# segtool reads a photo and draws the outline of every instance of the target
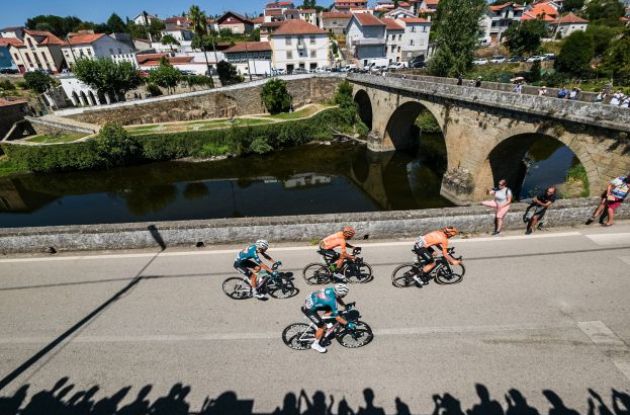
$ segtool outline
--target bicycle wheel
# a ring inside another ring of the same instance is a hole
[[[349,283],[365,283],[370,282],[373,278],[372,269],[370,265],[364,262],[359,265],[352,263],[347,264],[344,269],[344,275]]]
[[[315,330],[311,325],[303,323],[294,323],[284,328],[282,335],[282,339],[285,345],[295,350],[304,350],[308,349],[315,339]]]
[[[342,329],[336,336],[337,341],[343,346],[347,348],[357,348],[362,347],[370,343],[373,339],[373,333],[369,325],[361,321],[356,321],[356,328],[353,330]]]
[[[225,294],[229,297],[235,300],[239,300],[248,299],[252,297],[252,291],[250,285],[243,280],[243,278],[235,277],[230,277],[223,282],[222,287]]]
[[[461,264],[456,266],[448,264],[441,264],[438,269],[435,270],[435,280],[440,284],[448,285],[451,284],[455,284],[461,282],[465,273],[465,267]]]
[[[303,271],[303,277],[307,284],[311,285],[328,284],[331,280],[331,273],[325,265],[317,263],[313,263],[306,266]]]
[[[268,291],[269,295],[277,299],[285,299],[293,297],[299,293],[299,290],[295,287],[293,283],[288,277],[282,276],[279,280],[279,284],[268,285]]]
[[[391,279],[394,286],[398,288],[404,288],[416,285],[416,281],[412,278],[418,274],[418,268],[413,264],[404,264],[399,266],[393,271]]]

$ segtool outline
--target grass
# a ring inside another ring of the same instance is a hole
[[[27,172],[27,169],[11,160],[6,156],[0,156],[0,177],[7,176],[12,174],[23,173]]]
[[[281,113],[270,116],[271,118],[283,120],[291,120],[299,118],[308,117],[314,114],[325,106],[317,105],[311,105],[301,109],[297,111],[286,113]]]
[[[49,135],[45,134],[39,135],[32,137],[26,139],[26,141],[35,143],[46,144],[54,144],[67,143],[72,142],[84,137],[86,134],[67,133],[69,134]]]

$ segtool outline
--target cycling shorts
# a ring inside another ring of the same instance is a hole
[[[428,264],[434,262],[434,258],[430,249],[425,247],[420,247],[416,245],[415,247],[414,245],[414,251],[417,255],[420,260],[425,264]]]
[[[260,267],[261,266],[254,261],[248,259],[246,260],[242,260],[238,261],[238,260],[234,262],[234,263],[233,267],[246,276],[249,277],[253,274],[253,269]]]
[[[310,309],[302,305],[301,310],[305,316],[319,328],[323,327],[325,323],[324,322],[319,313],[320,311],[323,312],[329,311],[331,310],[321,309]]]

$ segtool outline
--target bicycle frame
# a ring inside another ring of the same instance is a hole
[[[299,337],[298,341],[309,342],[315,342],[315,336],[314,334],[317,329],[317,325],[311,321],[307,319],[310,323],[309,330],[304,331],[300,337]],[[322,335],[322,340],[328,340],[335,332],[337,328],[340,324],[334,317],[330,317],[322,319],[326,322],[327,321],[336,320],[332,327],[326,328],[323,337]]]

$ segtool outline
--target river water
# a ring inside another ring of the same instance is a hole
[[[23,175],[0,179],[0,227],[50,226],[55,225],[222,218],[252,216],[266,216],[431,208],[449,206],[450,202],[439,195],[442,174],[445,169],[445,157],[439,144],[441,137],[427,136],[418,154],[399,153],[371,153],[362,146],[351,142],[328,145],[307,145],[266,155],[207,162],[164,162],[102,171]],[[522,189],[522,194],[564,178],[574,156],[566,147],[558,146],[547,153],[545,161],[538,161],[529,171]]]

